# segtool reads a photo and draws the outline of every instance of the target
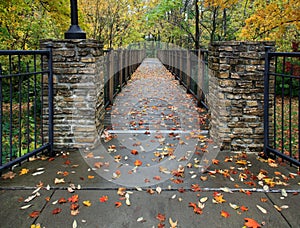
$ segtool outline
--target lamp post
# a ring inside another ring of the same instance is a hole
[[[86,39],[86,33],[83,31],[81,29],[78,24],[78,13],[77,0],[70,0],[71,4],[71,25],[68,31],[66,32],[65,33],[65,39]]]

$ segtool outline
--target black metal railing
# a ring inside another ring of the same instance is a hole
[[[158,50],[158,57],[160,60],[166,67],[180,82],[187,90],[187,92],[192,94],[198,101],[198,105],[201,105],[208,109],[206,98],[208,91],[208,50],[185,50],[181,49],[175,50],[169,49],[171,50],[165,49],[167,50]]]
[[[300,133],[299,135],[300,122],[300,52],[288,53],[280,53],[272,52],[267,47],[265,61],[265,79],[264,110],[264,152],[268,157],[272,155],[278,156],[283,159],[300,166]]]
[[[121,91],[123,86],[127,83],[133,73],[138,67],[146,56],[145,50],[140,50],[121,49],[115,50],[106,51],[105,58],[105,72],[104,78],[105,82],[104,89],[104,94],[105,106],[112,104],[115,96]]]
[[[26,51],[4,51],[0,50],[0,145],[0,171],[19,163],[40,152],[48,151],[53,156],[53,104],[52,63],[52,52],[49,48],[48,50]]]

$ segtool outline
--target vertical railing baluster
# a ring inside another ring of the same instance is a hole
[[[21,156],[22,148],[22,84],[23,76],[19,76],[18,79],[19,79],[18,83],[19,95],[18,99],[19,101],[19,108],[18,119],[19,129],[18,142],[18,146],[19,156]],[[18,71],[21,72],[21,58],[19,54],[18,57]]]
[[[2,85],[2,65],[0,62],[0,146],[1,144],[0,149],[0,166],[4,165],[3,164],[3,118],[2,120],[3,114],[3,108],[2,104],[3,100]]]
[[[9,161],[12,161],[13,157],[12,150],[12,126],[13,112],[12,93],[13,95],[12,86],[12,77],[9,77],[10,91],[10,98],[9,96],[10,101],[9,116],[10,120],[9,129]],[[13,69],[13,67],[12,57],[10,54],[9,57],[9,72],[11,76]]]

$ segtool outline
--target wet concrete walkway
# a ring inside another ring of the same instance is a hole
[[[299,227],[300,189],[300,178],[296,168],[270,160],[258,159],[255,154],[235,154],[219,152],[208,135],[205,123],[207,115],[185,91],[157,59],[146,59],[116,99],[113,106],[107,110],[106,129],[95,149],[84,149],[71,153],[64,151],[53,159],[42,157],[16,168],[10,173],[3,175],[0,184],[0,227],[29,227],[33,224],[39,224],[43,227],[109,227],[114,228],[127,227],[243,227],[246,221],[249,228],[252,220],[252,227]]]

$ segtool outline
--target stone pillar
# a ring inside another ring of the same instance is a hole
[[[211,129],[210,134],[214,141],[220,146],[221,150],[229,150],[235,152],[263,152],[263,112],[264,90],[264,68],[265,46],[275,46],[275,42],[215,42],[210,45],[209,50],[209,90],[208,101],[211,112]]]
[[[104,84],[103,61],[104,61],[103,54],[102,45],[96,41],[92,40],[43,40],[41,43],[41,48],[45,48],[48,45],[52,45],[53,49],[54,107],[54,150],[59,151],[64,149],[71,150],[75,150],[80,148],[93,147],[97,141],[99,134],[103,127],[102,125],[105,111],[103,93]]]

